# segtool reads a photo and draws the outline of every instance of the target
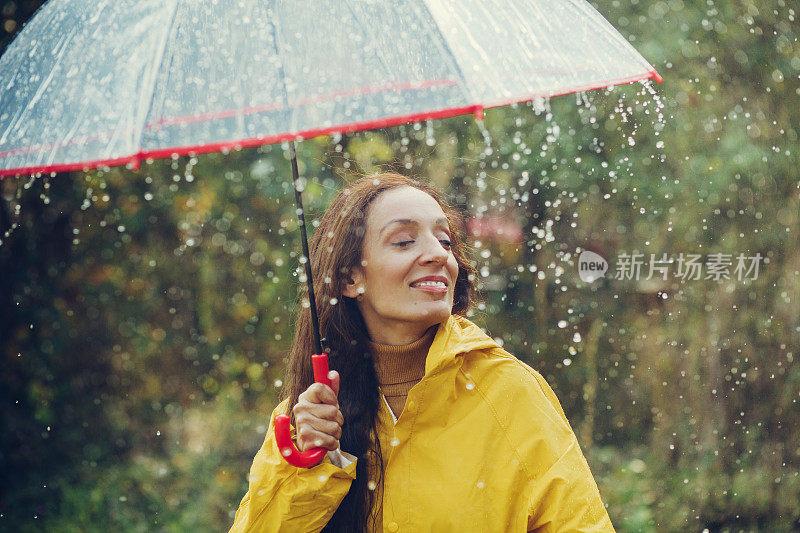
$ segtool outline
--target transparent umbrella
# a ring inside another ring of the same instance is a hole
[[[409,0],[312,1],[246,0],[223,2],[216,0],[50,0],[25,27],[0,58],[0,176],[61,172],[118,165],[137,168],[143,160],[229,150],[289,140],[305,259],[309,257],[299,178],[293,141],[328,133],[343,133],[464,114],[481,117],[485,108],[653,78],[662,81],[656,70],[585,0]],[[305,263],[317,352],[321,351],[310,262]],[[311,459],[323,457],[319,448]]]

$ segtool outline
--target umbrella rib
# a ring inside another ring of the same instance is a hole
[[[441,36],[442,48],[447,52],[451,59],[457,75],[461,81],[461,85],[464,89],[468,104],[473,105],[478,105],[482,104],[475,98],[458,61],[457,60],[455,55],[450,47],[447,39],[438,21],[435,17],[427,4],[426,0],[418,0],[428,14],[430,19],[433,23]]]
[[[577,2],[570,0],[570,3],[576,7],[576,10],[589,14],[596,20],[598,28],[602,31],[602,35],[606,38],[608,42],[612,42],[627,50],[634,47],[622,37],[621,33],[617,31],[599,11],[593,6],[587,2]],[[634,57],[641,65],[642,61],[647,70],[651,73],[656,71],[645,58],[639,54],[634,54]]]
[[[375,48],[375,56],[383,67],[388,76],[391,76],[392,72],[388,65],[382,56],[377,46]],[[375,33],[372,28],[372,25],[368,22],[362,26],[369,32],[371,38],[371,42],[375,43],[377,40]],[[345,4],[350,12],[354,20],[358,21],[359,19],[350,2],[346,0]]]
[[[284,108],[289,110],[290,114],[289,126],[288,130],[291,131],[293,125],[294,111],[289,104],[288,89],[286,83],[286,76],[281,58],[281,51],[278,42],[278,30],[273,20],[274,8],[274,0],[268,3],[270,7],[266,9],[266,20],[272,29],[273,41],[276,56],[278,59],[278,66],[277,68],[283,89],[282,93],[283,97],[283,102]]]
[[[134,146],[136,152],[131,159],[138,162],[142,152],[142,140],[146,129],[147,119],[150,115],[152,111],[156,96],[156,88],[158,83],[159,75],[163,66],[167,48],[174,30],[174,24],[177,19],[177,14],[181,4],[181,0],[176,0],[172,13],[168,21],[167,28],[167,33],[160,49],[158,61],[154,62],[155,68],[151,84],[149,88],[150,92],[150,100],[148,105],[144,112],[143,118],[138,136],[138,140]],[[165,88],[168,83],[165,81]],[[164,94],[167,94],[165,89]]]

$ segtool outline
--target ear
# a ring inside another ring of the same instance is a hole
[[[363,270],[359,267],[354,267],[350,272],[350,276],[345,276],[345,284],[342,292],[345,297],[356,298],[363,293],[364,279],[364,275]],[[361,293],[359,290],[361,287]]]

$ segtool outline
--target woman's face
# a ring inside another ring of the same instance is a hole
[[[396,345],[407,344],[420,338],[430,326],[445,321],[452,312],[455,284],[458,274],[458,265],[450,247],[451,233],[445,214],[436,200],[425,192],[412,187],[404,186],[383,192],[373,200],[368,209],[361,267],[351,271],[352,282],[345,285],[344,296],[358,297],[358,304],[372,340],[379,343]]]

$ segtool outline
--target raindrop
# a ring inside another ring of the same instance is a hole
[[[436,144],[436,140],[434,136],[433,127],[432,121],[429,118],[426,122],[426,146],[433,146]]]
[[[566,328],[567,324],[567,321],[565,320],[560,320],[557,325],[560,329]]]
[[[549,98],[538,97],[531,100],[531,105],[534,111],[537,115],[541,115],[541,114],[549,111],[550,107]]]

